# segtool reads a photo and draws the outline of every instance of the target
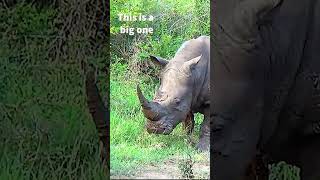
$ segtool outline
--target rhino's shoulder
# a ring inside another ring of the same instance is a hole
[[[205,35],[201,35],[203,36],[200,36],[196,39],[201,40],[206,40],[204,41],[209,40],[210,40],[210,37]]]
[[[190,39],[190,40],[184,42],[180,47],[176,53],[176,55],[184,51],[189,51],[189,50],[194,48],[197,47],[201,47],[201,44],[205,43],[209,43],[210,41],[210,37],[208,36],[202,35],[204,36],[200,36],[194,39]]]
[[[202,35],[204,36],[200,36],[197,38],[192,40],[195,42],[192,42],[201,46],[209,46],[210,44],[210,37],[208,36]]]

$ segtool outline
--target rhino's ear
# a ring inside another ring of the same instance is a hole
[[[165,67],[168,63],[169,61],[166,60],[162,58],[150,55],[150,59],[153,63],[153,64],[157,65],[161,67]]]
[[[184,65],[184,69],[189,70],[193,70],[200,60],[202,56],[202,55],[199,56],[194,58],[186,62],[184,62],[183,67]]]

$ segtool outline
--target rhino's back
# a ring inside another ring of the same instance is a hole
[[[193,58],[200,56],[200,55],[205,59],[209,60],[210,58],[210,37],[208,36],[201,36],[197,38],[189,40],[183,43],[176,53],[174,58],[173,61],[187,61]]]

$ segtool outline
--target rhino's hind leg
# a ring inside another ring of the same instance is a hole
[[[201,151],[209,151],[210,145],[210,120],[209,116],[205,115],[204,120],[201,125],[200,131],[200,135],[199,142],[196,148]]]

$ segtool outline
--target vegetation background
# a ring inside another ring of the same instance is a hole
[[[93,0],[81,1],[75,0],[59,1],[29,0],[31,1],[8,0],[0,2],[0,147],[0,180],[31,179],[60,179],[81,179],[85,180],[92,179],[108,179],[109,175],[100,161],[99,140],[94,124],[87,108],[84,82],[85,78],[84,64],[96,66],[100,90],[106,101],[108,97],[106,72],[109,60],[108,42],[104,34],[97,25],[103,29],[105,23],[96,19],[98,13],[107,14],[106,5],[101,1]]]

